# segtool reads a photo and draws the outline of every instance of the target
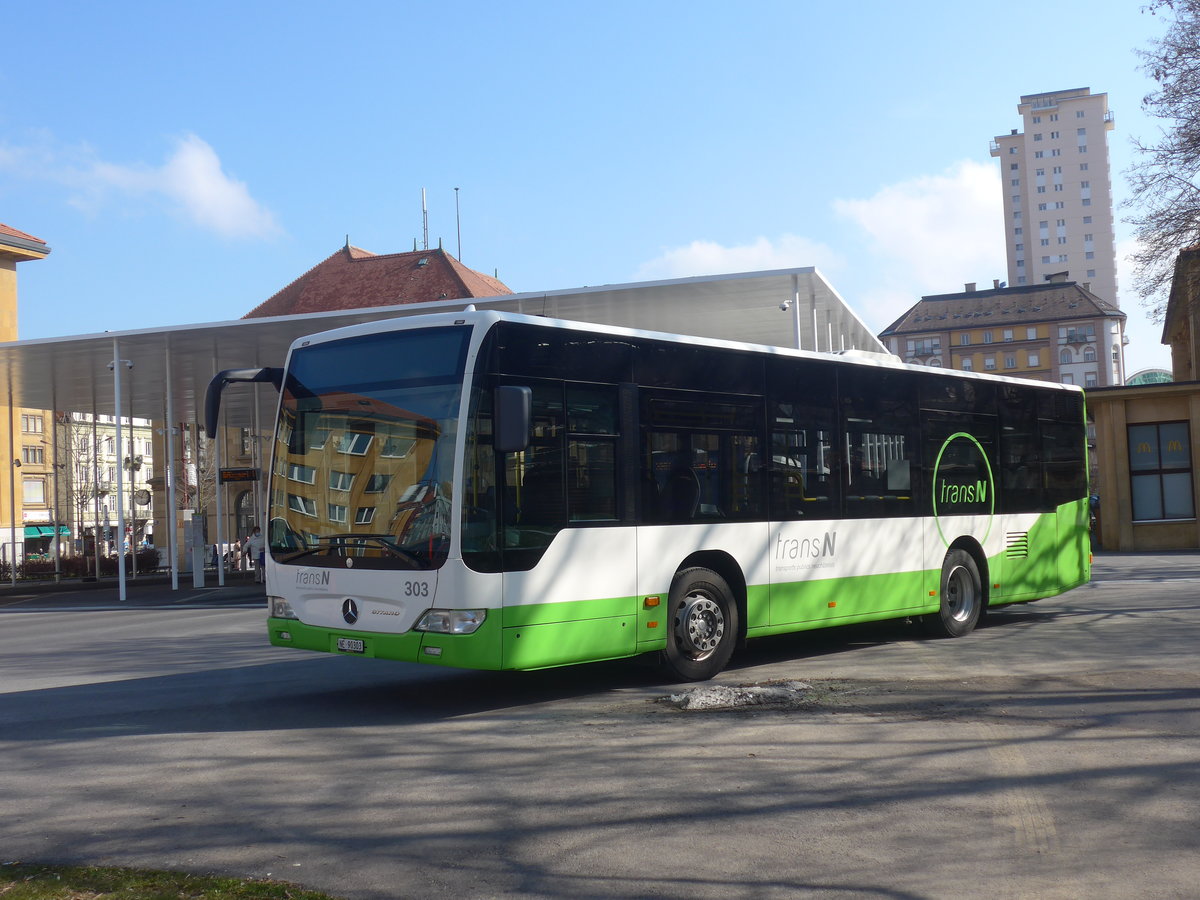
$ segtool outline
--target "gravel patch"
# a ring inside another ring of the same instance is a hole
[[[702,711],[756,708],[788,709],[812,706],[815,699],[813,685],[799,680],[773,683],[746,685],[707,685],[664,697],[663,703],[683,711]]]

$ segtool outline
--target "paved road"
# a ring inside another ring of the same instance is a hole
[[[150,584],[131,589],[128,609],[106,595],[0,593],[0,857],[12,859],[132,864],[283,878],[356,900],[402,897],[1075,898],[1194,897],[1200,878],[1196,813],[1200,806],[1200,555],[1099,556],[1094,583],[1057,599],[1000,612],[966,640],[926,641],[900,623],[756,641],[717,682],[726,685],[800,679],[813,686],[797,708],[691,713],[661,702],[680,688],[662,683],[656,670],[633,661],[510,676],[276,650],[263,645],[260,590],[249,584],[179,596]]]

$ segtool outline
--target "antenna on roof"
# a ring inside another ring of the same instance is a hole
[[[421,191],[423,226],[423,250],[429,250],[428,224],[428,214],[426,200],[426,191],[423,187]]]
[[[459,201],[459,187],[455,187],[456,221],[457,243],[457,259],[461,262],[462,258],[461,249],[461,223]]]
[[[349,234],[346,234],[345,239],[345,249],[349,251],[350,245]]]

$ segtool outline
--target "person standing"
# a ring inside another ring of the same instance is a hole
[[[247,554],[254,563],[256,574],[255,582],[260,583],[265,583],[265,542],[259,526],[255,526],[251,534],[246,539]]]

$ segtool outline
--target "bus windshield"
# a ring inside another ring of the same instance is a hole
[[[469,327],[443,327],[391,332],[322,343],[293,351],[283,387],[272,474],[268,536],[271,553],[276,562],[310,566],[413,570],[439,568],[446,559],[450,537],[451,475]]]

